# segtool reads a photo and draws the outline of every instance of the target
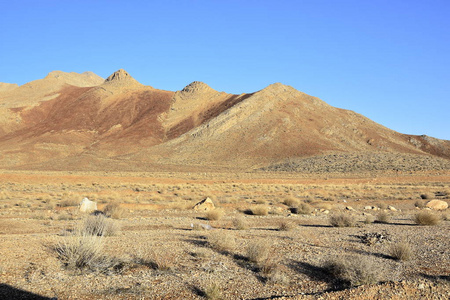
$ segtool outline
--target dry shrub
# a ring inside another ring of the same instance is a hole
[[[341,257],[326,261],[324,265],[324,270],[328,272],[331,276],[345,286],[357,286],[367,284],[374,284],[380,282],[382,275],[379,265],[371,257],[365,256],[350,256],[346,257]]]
[[[296,226],[296,224],[291,221],[283,220],[282,220],[279,225],[278,230],[281,231],[289,231],[293,230]]]
[[[265,205],[260,205],[251,209],[252,214],[254,215],[263,216],[268,215],[269,207]]]
[[[206,288],[204,291],[204,296],[207,298],[205,299],[215,300],[222,299],[222,290],[219,284],[217,283],[210,283]]]
[[[285,286],[289,285],[290,281],[288,276],[277,268],[274,271],[267,275],[267,283],[272,284],[284,285]]]
[[[118,204],[119,203],[109,203],[111,204],[107,204],[104,208],[103,211],[105,214],[107,216],[114,219],[119,219],[123,217],[125,213],[125,209]]]
[[[114,266],[115,264],[114,260],[103,254],[103,236],[98,236],[86,234],[81,235],[67,236],[60,240],[54,248],[58,257],[68,269],[84,269],[97,270],[106,269]]]
[[[299,202],[296,198],[292,197],[289,197],[285,199],[283,203],[288,206],[291,207],[296,207],[299,203]]]
[[[366,217],[363,222],[366,224],[370,224],[374,222],[375,220],[374,216],[369,214],[367,215],[366,216]]]
[[[313,212],[314,210],[314,209],[310,204],[306,203],[302,203],[297,207],[295,207],[291,208],[291,212],[297,214],[309,214]]]
[[[244,230],[249,228],[248,224],[245,218],[243,217],[235,217],[237,218],[233,219],[233,226],[238,230]]]
[[[225,212],[221,209],[215,209],[207,212],[206,217],[209,220],[219,220],[223,217],[224,213]]]
[[[392,244],[390,248],[390,254],[394,259],[404,261],[411,259],[412,255],[412,250],[411,246],[408,242],[404,241],[403,241],[396,244]]]
[[[440,216],[429,211],[422,211],[415,215],[414,220],[416,224],[423,225],[435,225],[439,224],[441,220]]]
[[[388,213],[386,212],[380,212],[377,216],[376,222],[386,224],[390,222],[390,217]]]
[[[257,203],[255,204],[260,204],[264,205],[267,204],[267,201],[263,199],[259,199],[255,201]]]
[[[80,234],[99,236],[112,236],[116,234],[120,231],[120,226],[117,222],[106,217],[102,215],[89,215],[85,220],[80,230]]]
[[[342,213],[338,214],[329,216],[329,221],[332,226],[337,227],[354,227],[356,224],[356,219],[353,215]]]
[[[208,239],[208,243],[210,247],[220,252],[227,252],[232,250],[235,248],[236,244],[235,238],[231,235],[229,233],[217,231],[213,231],[209,236]]]
[[[267,241],[263,240],[258,240],[260,241],[254,241],[250,243],[246,250],[247,250],[247,257],[249,261],[256,263],[260,263],[267,260],[270,252],[271,246]]]

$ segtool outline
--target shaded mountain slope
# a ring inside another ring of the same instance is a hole
[[[150,149],[146,149],[128,158],[142,160],[149,157],[162,163],[192,164],[241,165],[252,166],[270,164],[290,157],[305,157],[334,152],[374,151],[424,154],[424,148],[417,147],[410,142],[411,137],[393,131],[351,111],[331,107],[320,99],[302,93],[290,87],[277,83],[246,97],[245,101],[238,103],[215,118],[173,140]],[[436,151],[435,154],[447,157],[448,152]],[[448,151],[450,145],[442,143]]]

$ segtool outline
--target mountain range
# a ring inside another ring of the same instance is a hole
[[[450,141],[437,139],[423,135],[419,136],[398,133],[352,111],[333,107],[321,100],[278,82],[254,93],[236,95],[217,91],[204,83],[195,81],[177,92],[161,90],[141,84],[123,69],[113,72],[106,80],[91,72],[80,73],[55,71],[43,78],[20,86],[0,82],[0,169],[125,171],[228,170],[271,170],[306,171],[323,170],[343,172],[348,170],[341,165],[355,165],[354,160],[367,160],[366,168],[381,170],[407,170],[450,169]]]

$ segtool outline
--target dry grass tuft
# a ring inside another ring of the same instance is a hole
[[[209,220],[219,220],[223,217],[224,213],[225,212],[221,209],[217,209],[216,207],[216,209],[208,211],[206,215],[206,218]]]
[[[341,257],[331,260],[329,260],[325,263],[324,268],[333,278],[339,281],[345,286],[356,286],[368,284],[374,284],[380,282],[381,275],[382,275],[377,263],[372,258],[365,256],[351,256],[347,257]]]
[[[60,240],[54,248],[58,257],[68,269],[77,269],[84,270],[82,269],[98,270],[107,269],[115,265],[115,261],[103,254],[103,236],[98,236],[86,234],[71,236],[67,236]]]
[[[297,214],[309,214],[313,212],[314,210],[314,209],[310,204],[306,203],[302,203],[297,207],[295,207],[291,208],[291,212]]]
[[[250,243],[246,250],[247,250],[247,258],[252,262],[256,263],[260,263],[268,259],[268,257],[270,252],[271,246],[268,242],[264,240],[259,240],[261,241],[255,241]]]
[[[207,298],[205,299],[215,300],[222,299],[222,290],[219,284],[217,283],[210,283],[206,288],[204,291],[204,296]]]
[[[62,201],[61,201],[58,206],[62,207],[66,207],[77,206],[79,205],[80,201],[76,199],[66,199]]]
[[[230,234],[225,232],[217,231],[212,231],[208,238],[208,243],[210,247],[220,252],[227,252],[233,250],[236,246],[236,242],[234,237]]]
[[[89,215],[85,220],[80,230],[81,234],[97,236],[112,236],[116,234],[120,231],[120,226],[117,222],[106,217],[102,215]]]
[[[414,220],[416,224],[423,225],[435,225],[439,224],[441,220],[440,216],[429,211],[422,211],[415,215]]]
[[[296,224],[291,221],[283,220],[281,220],[278,229],[280,231],[289,231],[293,230],[296,226]]]
[[[354,227],[356,224],[356,219],[353,215],[342,213],[338,214],[329,216],[329,221],[332,226],[337,227]]]
[[[386,212],[380,212],[377,216],[376,222],[386,224],[390,222],[390,217],[388,213]]]
[[[298,199],[297,199],[293,197],[289,197],[287,198],[282,202],[286,205],[290,207],[296,207],[299,203]]]
[[[235,217],[237,218],[233,219],[233,226],[238,230],[245,230],[249,228],[249,226],[245,218],[243,217]]]
[[[121,219],[124,215],[126,210],[117,203],[109,203],[111,204],[107,204],[104,208],[103,211],[105,214],[107,216],[114,219]]]
[[[370,224],[374,222],[375,220],[374,216],[369,214],[368,214],[364,220],[365,225],[366,224]]]
[[[404,261],[410,260],[412,256],[412,250],[411,246],[408,242],[404,241],[403,241],[396,244],[392,244],[390,248],[390,254],[394,259]]]
[[[265,205],[258,205],[260,206],[253,207],[251,210],[252,214],[254,215],[263,216],[268,215],[269,207]]]

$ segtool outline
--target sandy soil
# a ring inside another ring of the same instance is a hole
[[[445,219],[435,226],[418,226],[411,219],[422,210],[415,207],[418,202],[436,198],[449,202],[450,177],[424,174],[370,178],[324,178],[295,174],[113,173],[3,172],[0,176],[1,191],[0,196],[0,294],[2,299],[46,299],[198,299],[206,298],[225,299],[448,299],[450,295],[450,267],[448,210],[438,213]],[[124,212],[119,219],[111,219],[122,228],[114,235],[100,238],[104,246],[102,254],[116,262],[115,267],[83,270],[66,268],[53,247],[63,240],[76,238],[68,231],[82,223],[86,218],[75,205],[85,196],[97,201],[101,210],[109,203],[118,203]],[[367,268],[377,275],[376,283],[348,287],[324,270],[325,262],[341,258],[347,261],[369,261]],[[207,220],[207,213],[195,211],[189,207],[208,195],[225,214],[218,220]],[[412,248],[412,257],[404,262],[391,258],[391,246],[406,240]],[[263,242],[269,254],[266,260],[256,263],[249,260],[248,247],[256,242]],[[329,217],[339,213],[353,216],[358,220],[355,227],[331,227]],[[308,214],[293,214],[285,203],[288,199],[312,206],[315,210]],[[381,212],[387,212],[389,223],[363,223],[369,213],[375,217]],[[371,245],[364,243],[363,235],[382,234],[385,239]],[[268,209],[268,215],[250,215],[249,210],[262,206]],[[247,229],[237,230],[235,219],[243,219],[247,224]],[[212,225],[212,230],[195,230],[198,224]],[[217,247],[217,237],[226,244],[223,248]],[[281,224],[289,224],[289,230],[280,230]],[[158,261],[166,265],[167,269],[155,266]],[[365,209],[366,205],[380,209]]]

